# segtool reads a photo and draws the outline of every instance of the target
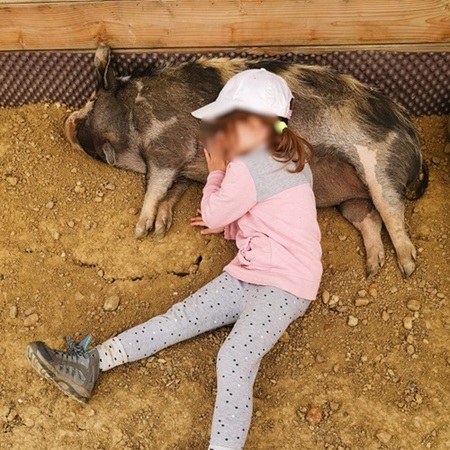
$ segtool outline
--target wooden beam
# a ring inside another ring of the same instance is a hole
[[[101,42],[106,42],[115,48],[126,49],[217,48],[234,47],[267,47],[324,46],[339,45],[344,46],[394,44],[450,44],[450,10],[448,0],[351,0],[283,0],[211,0],[123,1],[56,1],[20,3],[16,2],[0,3],[0,50],[54,50],[93,49]]]

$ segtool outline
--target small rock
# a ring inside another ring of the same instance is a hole
[[[340,241],[345,241],[347,238],[347,236],[345,235],[339,235],[338,237]]]
[[[115,311],[118,307],[120,303],[120,300],[118,296],[117,295],[107,298],[104,304],[104,310],[107,311]]]
[[[306,419],[310,425],[314,426],[318,425],[321,421],[323,416],[323,413],[321,408],[316,406],[312,406],[308,411],[306,415]]]
[[[407,352],[410,356],[411,355],[415,353],[415,349],[413,345],[408,345],[407,348]]]
[[[25,316],[29,316],[35,312],[35,308],[33,307],[29,308],[24,311]]]
[[[422,395],[421,395],[417,393],[416,393],[414,397],[414,398],[416,402],[416,403],[421,404],[422,404],[423,400],[423,399]]]
[[[355,301],[355,306],[359,307],[363,306],[367,306],[370,302],[370,300],[366,298],[357,298]]]
[[[255,417],[260,417],[264,414],[259,410],[257,411],[256,411],[255,415],[257,416]]]
[[[371,286],[370,288],[369,286],[368,292],[371,297],[376,298],[377,296],[377,290],[375,286]]]
[[[113,183],[108,183],[105,185],[105,189],[113,191],[117,188],[116,187]]]
[[[132,215],[136,215],[138,212],[139,211],[135,208],[129,208],[128,211],[128,213]]]
[[[53,201],[49,201],[46,205],[46,208],[50,210],[53,209],[54,205],[55,205]]]
[[[75,185],[74,191],[77,193],[81,193],[81,194],[85,192],[86,188],[83,186],[77,185],[76,187]]]
[[[413,328],[413,318],[408,316],[403,319],[403,325],[405,329],[410,330]]]
[[[450,143],[447,143],[444,149],[444,153],[447,155],[450,155]]]
[[[393,286],[392,288],[391,286],[390,293],[396,293],[398,291],[397,287]]]
[[[356,327],[358,324],[358,318],[354,317],[355,316],[350,315],[348,319],[348,325],[352,327]]]
[[[329,291],[325,290],[322,293],[322,299],[323,303],[328,304],[328,303],[330,299],[330,295]]]
[[[18,178],[16,177],[10,176],[6,178],[7,181],[10,185],[15,186],[16,186],[18,182]]]
[[[94,201],[100,203],[98,202],[102,202],[102,197],[98,196],[97,195],[94,199]]]
[[[284,332],[280,338],[280,340],[281,342],[286,343],[290,341],[290,336],[288,332],[286,332],[288,331]]]
[[[60,236],[60,233],[55,231],[53,234],[53,239],[55,240],[59,240]]]
[[[75,297],[75,300],[80,301],[84,299],[85,297],[82,293],[78,291],[78,293],[77,291],[74,297]]]
[[[376,436],[378,440],[384,444],[388,444],[391,440],[392,439],[392,435],[384,431],[379,431]]]
[[[67,222],[67,225],[71,228],[73,228],[75,226],[75,222],[72,220],[71,220]]]
[[[387,311],[383,311],[382,316],[382,320],[386,322],[390,319],[390,315]]]
[[[414,337],[410,334],[409,334],[406,339],[407,343],[412,344],[414,343]]]
[[[16,318],[18,314],[18,310],[17,306],[13,305],[9,307],[9,316],[11,319],[15,319]]]
[[[332,307],[336,306],[339,302],[339,296],[335,295],[332,295],[328,303],[329,306]]]
[[[419,311],[421,306],[419,302],[417,300],[413,299],[412,299],[407,302],[407,308],[412,311]]]
[[[38,314],[34,313],[25,318],[24,322],[24,326],[27,327],[31,327],[36,325],[39,319],[39,318]]]
[[[363,289],[364,290],[359,290],[358,292],[358,296],[361,297],[366,297],[367,295],[367,291]]]
[[[434,156],[434,157],[431,158],[432,162],[436,165],[440,164],[441,161],[439,157]]]

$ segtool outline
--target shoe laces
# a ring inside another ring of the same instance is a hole
[[[69,356],[76,357],[76,358],[85,356],[87,352],[87,348],[88,348],[91,341],[91,336],[89,335],[84,338],[78,343],[73,339],[69,337],[64,337],[64,340],[68,348],[68,352],[64,352]]]

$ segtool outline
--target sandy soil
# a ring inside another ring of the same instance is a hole
[[[78,337],[92,331],[96,343],[161,312],[220,273],[222,266],[233,257],[234,247],[219,237],[204,238],[188,226],[188,218],[193,215],[200,200],[200,187],[191,188],[177,207],[174,227],[163,241],[135,240],[132,233],[143,194],[143,177],[107,167],[71,149],[62,136],[61,121],[67,110],[62,105],[44,105],[0,110],[0,355],[0,449],[95,449],[206,450],[215,390],[214,358],[229,329],[222,329],[162,352],[153,358],[116,369],[102,378],[92,402],[85,407],[63,396],[56,388],[38,377],[25,360],[24,351],[27,342],[40,339],[60,347],[64,335]],[[450,449],[450,332],[449,265],[450,177],[445,118],[418,118],[417,124],[424,141],[423,153],[430,166],[430,187],[422,200],[407,205],[407,226],[419,250],[418,269],[411,279],[402,280],[386,233],[387,263],[372,285],[365,280],[362,244],[357,232],[332,208],[319,213],[323,237],[325,272],[320,296],[303,320],[296,322],[263,363],[256,383],[254,419],[246,450],[368,449]],[[118,295],[120,304],[115,312],[104,311],[104,301]],[[357,326],[349,326],[350,315],[357,319]]]

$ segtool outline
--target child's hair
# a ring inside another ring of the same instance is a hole
[[[294,167],[287,169],[293,173],[297,173],[303,170],[305,163],[311,161],[313,156],[313,148],[311,144],[288,127],[276,127],[276,122],[281,121],[287,125],[288,120],[284,118],[277,118],[265,116],[258,116],[273,130],[272,139],[270,150],[274,159],[287,165],[294,164]],[[231,130],[237,122],[246,120],[255,114],[241,111],[236,111],[219,119],[212,124],[203,124],[201,132],[202,140],[220,130],[227,132]],[[280,135],[276,132],[276,128],[283,128]]]

